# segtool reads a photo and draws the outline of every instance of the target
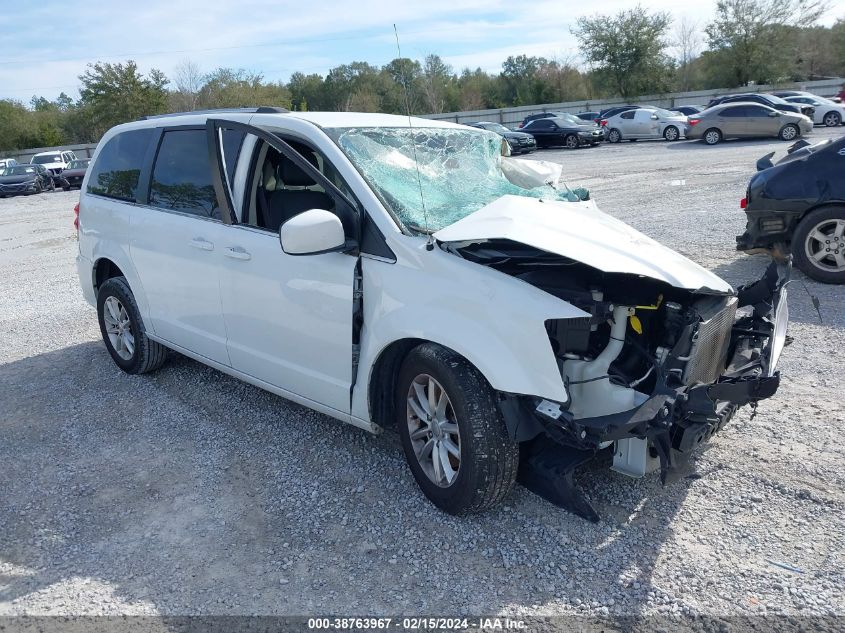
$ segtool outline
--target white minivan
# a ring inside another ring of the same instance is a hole
[[[773,395],[780,380],[775,367],[785,339],[787,262],[773,262],[762,279],[737,291],[717,276],[600,211],[585,191],[559,186],[560,166],[508,157],[497,133],[444,122],[380,114],[290,112],[267,107],[152,117],[112,128],[100,141],[84,180],[78,212],[79,242],[78,270],[84,296],[96,309],[105,346],[118,367],[134,375],[160,368],[171,349],[291,400],[372,432],[397,428],[414,478],[430,501],[450,513],[481,511],[504,499],[517,479],[553,502],[595,521],[598,515],[572,483],[572,470],[603,452],[613,456],[613,469],[635,477],[660,468],[664,482],[683,472],[689,453],[726,423],[738,407]]]

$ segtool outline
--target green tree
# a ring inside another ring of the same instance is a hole
[[[120,123],[134,120],[144,115],[155,114],[167,111],[167,96],[166,86],[168,81],[162,72],[153,68],[146,78],[138,71],[136,63],[130,60],[125,63],[108,63],[100,62],[88,65],[86,72],[79,77],[82,87],[80,91],[80,104],[90,116],[93,134],[98,138],[109,128]]]
[[[454,79],[451,66],[445,63],[439,55],[430,54],[425,57],[422,69],[421,85],[427,113],[440,113],[444,112],[451,83]]]
[[[791,78],[800,62],[795,33],[788,27],[807,27],[815,24],[827,8],[823,0],[719,0],[717,4],[716,17],[705,29],[709,41],[710,53],[708,67],[712,78],[732,86],[744,86],[750,82],[767,83]]]
[[[573,32],[579,42],[579,47],[586,61],[594,67],[600,79],[608,83],[613,92],[626,98],[641,94],[664,91],[668,89],[672,73],[672,62],[664,52],[667,47],[666,35],[672,20],[668,12],[651,13],[640,6],[633,9],[621,11],[614,16],[599,15],[579,18]]]
[[[291,104],[290,93],[287,87],[280,83],[264,83],[262,74],[251,73],[242,69],[218,68],[205,77],[205,82],[198,92],[196,103],[198,108],[232,108],[256,106],[276,106],[290,108]]]

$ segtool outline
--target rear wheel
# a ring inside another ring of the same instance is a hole
[[[722,134],[720,130],[716,128],[711,128],[706,130],[703,137],[704,142],[709,145],[714,145],[719,143],[722,139]]]
[[[519,444],[510,438],[495,399],[495,393],[480,372],[453,351],[427,342],[412,350],[403,363],[398,378],[396,398],[397,422],[405,455],[417,484],[432,503],[449,514],[479,513],[497,504],[509,494],[515,482],[519,459]]]
[[[670,141],[677,141],[680,135],[678,128],[674,126],[668,126],[664,131],[663,136],[665,140]]]
[[[579,141],[576,135],[571,134],[566,136],[565,141],[565,146],[569,149],[577,149],[579,146]]]
[[[842,121],[840,114],[834,111],[826,113],[823,119],[824,126],[834,127],[840,125]]]
[[[97,294],[98,317],[101,333],[105,344],[115,363],[125,372],[131,374],[139,374],[156,370],[165,362],[167,355],[167,348],[147,337],[137,304],[130,288],[124,277],[114,277],[103,283]]]
[[[792,249],[796,264],[808,277],[824,283],[845,284],[845,207],[829,207],[815,210],[803,218],[796,228],[792,241]]]
[[[793,124],[787,124],[780,130],[779,137],[780,139],[786,141],[791,141],[800,136],[800,130],[797,125]]]
[[[608,134],[608,141],[612,143],[619,143],[622,139],[621,133],[618,129],[612,128]]]

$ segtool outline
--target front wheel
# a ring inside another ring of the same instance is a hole
[[[780,130],[779,137],[780,139],[786,141],[791,141],[800,136],[800,130],[797,125],[791,124],[787,124]]]
[[[510,438],[495,399],[495,393],[481,373],[456,353],[436,344],[426,343],[412,350],[403,363],[398,376],[396,397],[397,423],[405,455],[417,484],[432,503],[450,514],[480,513],[507,498],[514,485],[519,461],[519,444]]]
[[[670,141],[677,141],[680,135],[678,128],[674,126],[668,126],[664,131],[663,136],[665,140]]]
[[[824,115],[823,121],[824,125],[830,127],[835,127],[840,125],[842,121],[840,114],[832,111]]]
[[[614,128],[609,131],[608,136],[608,141],[612,143],[618,143],[622,140],[622,136],[619,130]]]
[[[142,319],[132,291],[124,277],[114,277],[103,283],[97,294],[98,319],[103,340],[114,362],[125,372],[131,374],[139,374],[156,370],[165,362],[167,355],[167,348],[149,338],[146,334]]]
[[[720,130],[716,128],[711,128],[706,131],[703,136],[705,143],[709,145],[714,145],[719,143],[722,139],[722,134]]]
[[[824,283],[839,284],[845,283],[845,207],[829,207],[815,210],[803,218],[796,228],[792,241],[792,249],[796,264],[808,277]]]
[[[565,139],[565,146],[569,149],[577,149],[580,144],[577,136],[573,135],[567,135]]]

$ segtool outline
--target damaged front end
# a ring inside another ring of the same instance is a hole
[[[447,246],[453,253],[525,281],[583,310],[589,317],[546,321],[546,330],[570,399],[563,403],[517,394],[500,393],[500,407],[513,438],[524,445],[520,477],[523,484],[550,501],[595,522],[599,518],[587,500],[572,484],[573,470],[604,451],[613,452],[613,470],[637,478],[659,468],[663,484],[687,474],[690,452],[721,429],[742,405],[756,406],[758,401],[772,396],[779,386],[778,359],[785,343],[788,314],[786,298],[791,262],[772,262],[761,279],[735,291],[707,288],[691,290],[640,275],[605,272],[577,261],[508,240],[488,240]]]

